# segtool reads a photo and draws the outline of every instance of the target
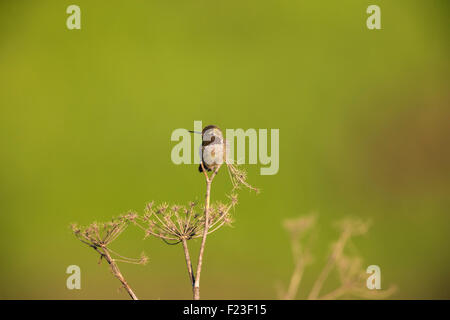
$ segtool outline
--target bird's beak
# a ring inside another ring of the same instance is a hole
[[[202,132],[195,131],[189,130],[187,131],[191,133],[202,134]]]

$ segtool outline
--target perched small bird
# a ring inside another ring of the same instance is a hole
[[[201,133],[196,131],[189,131],[193,133],[197,133],[202,135],[202,145],[200,151],[200,157],[202,161],[204,168],[208,171],[214,170],[225,161],[226,153],[225,141],[221,129],[213,125],[209,125],[204,127]],[[204,172],[201,163],[199,166],[199,172]]]

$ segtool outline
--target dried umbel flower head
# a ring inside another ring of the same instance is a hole
[[[138,262],[138,264],[146,265],[148,263],[149,259],[145,254],[146,253],[142,252],[140,258]]]
[[[85,227],[80,227],[76,224],[72,224],[71,227],[74,234],[79,240],[93,247],[99,247],[108,246],[112,242],[117,239],[120,235],[127,227],[127,226],[137,218],[137,214],[134,212],[128,212],[127,214],[123,215],[111,220],[110,222],[103,223],[99,223],[95,222]]]
[[[130,223],[135,223],[138,216],[135,212],[129,212],[126,214],[118,217],[109,222],[100,224],[95,222],[85,227],[79,227],[75,224],[70,225],[75,236],[82,242],[94,249],[100,256],[100,262],[104,259],[109,265],[112,273],[121,283],[132,299],[137,300],[137,297],[123,276],[116,262],[122,262],[145,265],[148,261],[148,258],[143,252],[139,258],[129,258],[121,255],[111,249],[109,245],[120,236]]]
[[[176,244],[184,240],[188,240],[202,237],[205,225],[205,209],[204,205],[199,205],[193,202],[188,203],[188,205],[169,205],[165,203],[155,206],[153,202],[146,205],[143,215],[137,218],[132,222],[145,231],[145,237],[154,236],[161,239],[169,244]],[[229,196],[230,202],[226,204],[219,202],[211,204],[209,208],[208,223],[208,235],[225,225],[230,225],[232,221],[230,211],[237,203],[237,195],[233,194]]]
[[[254,187],[247,182],[247,175],[246,171],[238,166],[238,165],[230,163],[226,162],[228,163],[226,163],[230,179],[233,187],[233,191],[237,189],[239,189],[243,186],[258,193],[261,191],[259,189]]]

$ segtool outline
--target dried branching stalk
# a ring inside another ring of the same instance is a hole
[[[343,252],[344,248],[348,241],[351,237],[364,234],[368,231],[369,223],[356,220],[346,220],[339,223],[341,234],[338,240],[332,246],[332,251],[329,257],[325,266],[314,284],[312,289],[307,299],[317,299],[319,295],[321,289],[325,281],[328,277],[330,272],[335,265],[342,257]]]
[[[138,215],[132,212],[112,220],[111,222],[99,224],[95,222],[86,227],[79,227],[75,224],[72,225],[72,230],[75,236],[83,243],[94,249],[100,256],[99,264],[103,258],[109,263],[112,274],[120,281],[122,285],[133,300],[139,300],[129,285],[122,274],[116,262],[122,262],[145,265],[148,261],[148,258],[142,253],[140,258],[129,258],[121,255],[112,250],[109,246],[112,242],[118,238],[131,222],[134,222]]]
[[[333,243],[331,252],[325,265],[315,282],[307,298],[310,299],[337,299],[343,296],[357,296],[362,298],[377,299],[387,298],[396,291],[396,287],[392,286],[387,289],[382,291],[376,290],[368,290],[365,285],[367,276],[362,265],[362,260],[358,257],[352,257],[345,254],[344,249],[352,237],[365,234],[369,228],[369,223],[363,221],[351,219],[346,219],[338,223],[338,227],[341,233],[337,241]],[[290,234],[293,257],[295,261],[295,265],[289,286],[285,293],[279,296],[283,299],[295,299],[298,293],[298,289],[305,266],[311,262],[310,254],[302,243],[308,231],[313,228],[315,224],[315,219],[313,215],[296,219],[288,220],[284,221],[284,227]],[[331,292],[322,296],[320,294],[322,287],[335,267],[337,270],[340,282],[340,286]]]

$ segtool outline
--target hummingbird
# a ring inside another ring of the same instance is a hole
[[[210,171],[214,170],[225,161],[226,154],[225,141],[221,129],[214,125],[209,125],[203,128],[202,132],[194,131],[189,131],[189,132],[203,135],[202,136],[202,145],[199,151],[202,164],[200,164],[198,168],[199,172],[203,172],[203,166],[206,171]]]

